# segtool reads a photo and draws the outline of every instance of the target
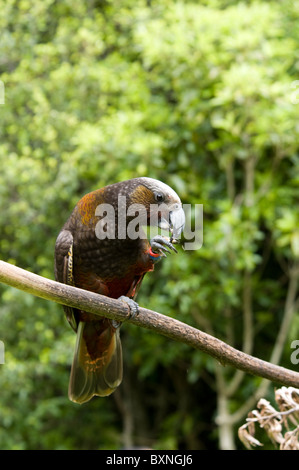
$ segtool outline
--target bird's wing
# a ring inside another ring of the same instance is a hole
[[[55,277],[57,281],[66,284],[70,285],[74,285],[73,272],[73,237],[72,233],[68,230],[62,230],[59,234],[56,241],[55,248]],[[76,309],[68,306],[63,306],[67,319],[73,329],[77,331],[78,324],[76,320]]]

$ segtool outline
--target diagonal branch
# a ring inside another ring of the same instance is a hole
[[[235,349],[222,341],[210,335],[185,324],[177,320],[153,311],[140,307],[138,316],[133,319],[129,318],[128,307],[121,301],[53,281],[2,261],[0,261],[0,282],[50,301],[80,309],[98,316],[104,316],[121,322],[127,320],[134,324],[148,329],[177,341],[182,342],[215,358],[223,365],[230,365],[251,374],[268,379],[276,383],[299,388],[299,373],[270,363],[259,359]]]

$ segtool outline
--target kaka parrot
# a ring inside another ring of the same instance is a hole
[[[155,179],[145,177],[141,177],[109,185],[87,194],[78,202],[70,216],[58,235],[55,246],[55,277],[57,281],[124,301],[129,305],[131,314],[138,314],[138,306],[135,302],[136,295],[145,274],[153,270],[156,262],[172,250],[177,251],[171,242],[179,237],[184,227],[185,219],[180,198],[171,187]],[[118,387],[122,380],[122,350],[119,332],[120,323],[110,319],[93,315],[75,308],[63,306],[68,321],[77,334],[74,357],[71,372],[68,392],[70,400],[80,404],[88,401],[94,396],[108,396]],[[144,208],[146,226],[155,225],[170,232],[171,238],[155,235],[149,242],[146,236],[129,236],[129,225],[136,215],[136,210],[130,212],[130,207],[140,207]],[[110,207],[110,219],[103,216],[109,212]]]

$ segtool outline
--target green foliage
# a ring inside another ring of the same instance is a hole
[[[185,203],[204,204],[204,243],[201,250],[184,252],[167,259],[145,280],[139,296],[140,304],[208,330],[237,347],[242,348],[245,283],[250,279],[255,340],[253,354],[268,360],[281,323],[291,270],[298,262],[298,187],[299,183],[298,130],[298,105],[292,103],[292,82],[298,78],[298,2],[208,0],[201,2],[164,0],[159,2],[134,1],[0,0],[0,19],[3,33],[0,45],[0,78],[5,86],[5,105],[0,105],[0,258],[53,279],[53,250],[56,236],[78,199],[87,192],[113,182],[142,175],[159,178],[175,188]],[[1,285],[0,338],[6,346],[5,365],[0,365],[0,449],[92,449],[121,448],[127,407],[133,411],[133,444],[158,448],[217,448],[215,417],[217,392],[214,360],[191,349],[130,325],[123,325],[122,332],[125,360],[125,381],[115,396],[95,400],[79,408],[66,399],[69,371],[75,339],[64,318],[61,307]],[[259,381],[245,376],[230,402],[231,411],[237,410],[250,396]],[[288,339],[282,361],[285,366],[292,368]],[[289,340],[298,338],[298,322],[292,322]],[[228,369],[223,373],[228,384],[235,371]]]

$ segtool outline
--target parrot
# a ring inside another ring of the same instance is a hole
[[[57,237],[55,245],[55,258],[54,269],[56,281],[120,300],[127,305],[132,316],[138,315],[138,305],[135,300],[145,274],[154,270],[155,264],[169,253],[177,251],[174,245],[179,239],[185,224],[185,215],[180,198],[172,188],[159,180],[147,177],[140,177],[114,183],[88,193],[79,200]],[[122,381],[123,373],[122,347],[120,337],[121,322],[98,316],[67,306],[63,306],[66,318],[72,328],[76,333],[76,343],[69,381],[68,396],[71,401],[80,404],[87,402],[95,396],[104,397],[113,393]],[[139,232],[130,233],[129,225],[136,221],[136,209],[143,209],[143,219],[147,228],[154,226],[169,232],[171,237],[162,236],[161,232],[149,239],[142,226]]]

